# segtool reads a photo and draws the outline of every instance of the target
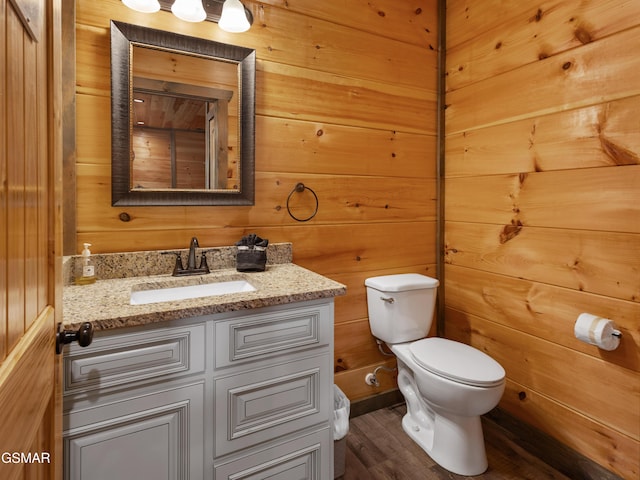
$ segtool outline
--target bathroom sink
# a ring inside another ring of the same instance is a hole
[[[231,280],[209,283],[202,283],[191,285],[159,288],[131,291],[130,304],[135,305],[156,303],[170,301],[182,300],[213,296],[217,296],[245,292],[256,291],[255,287],[245,280]]]

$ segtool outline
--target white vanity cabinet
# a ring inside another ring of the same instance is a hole
[[[236,480],[269,478],[333,480],[333,443],[331,426],[333,403],[333,298],[318,300],[207,316],[97,333],[90,347],[70,346],[64,356],[64,431],[65,479],[79,480],[126,479],[232,479]]]

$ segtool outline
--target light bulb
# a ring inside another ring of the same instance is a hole
[[[240,0],[225,0],[223,5],[222,12],[218,25],[222,30],[233,33],[238,33],[246,31],[250,28],[250,24],[248,20],[243,6]]]
[[[146,13],[154,13],[160,11],[160,5],[158,0],[122,0],[123,4],[132,9],[139,12]]]
[[[190,22],[200,22],[205,20],[207,14],[203,7],[201,0],[175,0],[171,8],[171,10],[174,15],[182,20]]]

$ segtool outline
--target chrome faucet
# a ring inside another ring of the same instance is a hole
[[[205,250],[201,254],[200,266],[196,267],[196,249],[200,247],[196,237],[192,237],[190,244],[187,263],[187,268],[183,268],[182,258],[180,252],[163,252],[163,254],[172,254],[176,255],[176,261],[172,275],[175,276],[182,276],[206,274],[210,272],[207,262]]]

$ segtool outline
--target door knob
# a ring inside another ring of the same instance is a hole
[[[58,331],[56,334],[56,353],[58,354],[62,353],[63,346],[76,340],[81,347],[85,347],[91,344],[93,336],[93,327],[91,323],[85,321],[77,331],[67,330],[62,330],[62,324],[58,324]]]

